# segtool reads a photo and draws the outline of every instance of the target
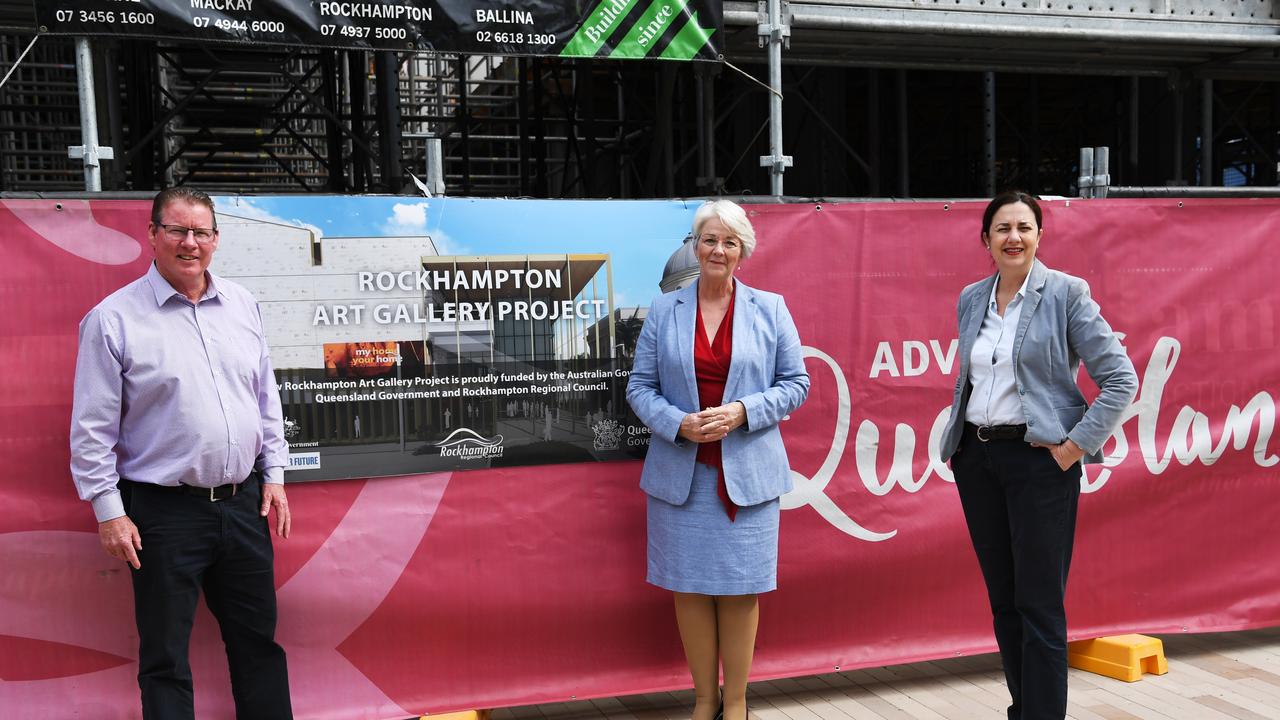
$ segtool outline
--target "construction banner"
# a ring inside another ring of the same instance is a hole
[[[36,15],[40,32],[82,36],[120,36],[263,44],[473,54],[552,56],[587,58],[687,60],[719,60],[723,35],[722,3],[705,0],[559,0],[547,3],[518,0],[332,0],[37,0]]]
[[[678,247],[688,232],[686,203],[579,203],[575,205],[512,203],[499,211],[490,203],[471,203],[445,211],[451,204],[390,197],[353,199],[280,196],[216,199],[221,233],[216,271],[251,288],[260,302],[285,417],[285,435],[290,447],[289,481],[322,480],[538,464],[636,459],[645,455],[649,431],[629,411],[624,396],[639,329],[651,298],[660,292],[666,254],[653,248]],[[559,231],[567,212],[583,223],[609,224],[622,212],[639,224],[659,222],[667,234],[651,246],[613,240],[603,231],[578,237]],[[350,203],[354,212],[334,217],[337,203]],[[527,224],[529,214],[546,216],[534,229]]]
[[[524,411],[525,397],[484,395],[482,411],[443,402],[427,406],[405,442],[436,443],[461,423],[528,435],[528,443],[453,470],[288,485],[294,534],[275,545],[280,624],[298,719],[385,718],[667,690],[690,685],[669,593],[645,584],[645,496],[639,489],[640,459],[595,462],[587,450],[551,465],[529,456],[604,411],[612,395],[584,393]],[[951,475],[937,450],[957,373],[956,302],[960,289],[994,271],[978,235],[983,202],[749,205],[759,242],[737,275],[751,286],[783,294],[797,324],[812,385],[808,401],[781,423],[796,489],[782,498],[778,590],[763,596],[754,679],[796,676],[994,651],[990,611]],[[1086,467],[1067,604],[1071,639],[1134,632],[1208,632],[1280,625],[1279,444],[1275,436],[1280,372],[1280,295],[1275,292],[1280,203],[1273,200],[1072,200],[1047,201],[1039,260],[1084,279],[1139,371],[1140,391],[1104,450],[1105,463]],[[682,244],[698,202],[605,202],[269,196],[217,199],[223,236],[211,269],[250,287],[263,305],[276,366],[334,379],[404,378],[406,363],[490,362],[495,348],[535,347],[519,374],[553,371],[557,346],[575,351],[584,373],[615,367],[630,350],[620,326],[659,293],[698,274]],[[78,322],[104,296],[143,274],[149,260],[148,201],[0,200],[0,351],[11,369],[0,376],[0,506],[0,708],[25,720],[138,718],[137,647],[128,568],[102,553],[91,509],[77,498],[69,474],[68,435]],[[559,268],[567,314],[595,313],[595,299],[616,322],[612,338],[588,341],[600,321],[575,317],[574,329],[504,330],[495,314],[443,303],[517,302],[497,269]],[[293,441],[351,446],[331,462],[359,469],[356,439],[399,444],[400,406],[367,414],[345,399],[290,417],[300,425]],[[191,648],[198,718],[233,716],[225,657],[212,616],[199,611]],[[352,331],[336,324],[335,306],[417,305],[397,322]],[[418,273],[443,257],[471,286],[420,290]],[[499,368],[459,387],[501,388],[554,381],[504,378]],[[453,338],[439,325],[454,312]],[[322,304],[330,325],[314,322]]]

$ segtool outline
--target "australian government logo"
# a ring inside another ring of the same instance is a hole
[[[622,426],[613,419],[604,419],[590,426],[594,434],[593,448],[598,451],[615,450],[619,448],[623,432]]]
[[[500,434],[487,438],[466,427],[460,427],[443,440],[434,444],[440,448],[440,456],[459,459],[465,461],[492,459],[502,457],[504,448],[502,444],[504,437]]]

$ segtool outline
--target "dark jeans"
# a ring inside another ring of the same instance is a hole
[[[969,531],[989,595],[995,633],[1012,702],[1007,712],[1010,720],[1063,720],[1067,710],[1067,631],[1064,597],[1073,544],[1082,471],[1078,463],[1064,473],[1046,448],[1033,447],[1021,440],[979,441],[971,426],[967,425],[961,444],[951,463]]]
[[[260,517],[261,489],[256,472],[243,484],[235,496],[216,502],[167,488],[121,480],[120,486],[127,513],[142,534],[141,569],[132,573],[139,640],[139,676],[144,720],[190,720],[194,717],[192,679],[188,658],[189,641],[199,594],[203,588],[207,605],[218,622],[227,655],[237,719],[242,720],[287,720],[292,718],[285,652],[273,639],[277,615],[273,573],[273,551],[266,518]]]

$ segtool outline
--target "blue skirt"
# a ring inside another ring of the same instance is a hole
[[[684,504],[677,506],[651,496],[647,497],[648,557],[647,582],[672,591],[713,595],[740,595],[762,593],[776,589],[780,505],[778,499],[738,509],[735,521],[731,522],[717,493],[717,472],[715,468],[696,463],[689,497]]]

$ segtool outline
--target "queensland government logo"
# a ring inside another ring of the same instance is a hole
[[[596,451],[615,450],[619,448],[623,432],[622,426],[613,419],[604,419],[591,426],[594,436],[593,445]]]
[[[460,459],[465,461],[498,458],[503,456],[503,436],[499,434],[488,439],[467,427],[460,427],[443,440],[434,444],[440,448],[440,456]]]

